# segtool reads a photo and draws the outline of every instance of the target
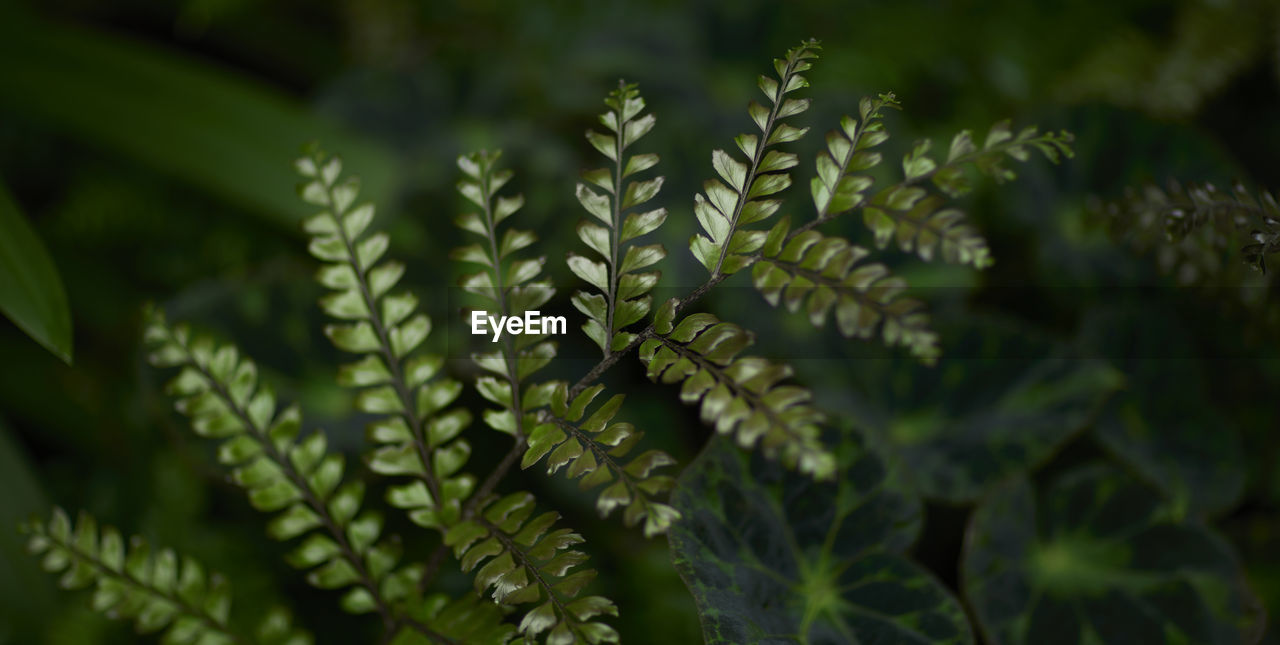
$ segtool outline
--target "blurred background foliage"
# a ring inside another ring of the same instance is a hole
[[[262,523],[171,413],[139,349],[141,306],[147,299],[241,344],[285,396],[301,401],[337,447],[359,451],[363,425],[332,378],[336,357],[324,339],[289,163],[301,144],[318,138],[362,175],[414,283],[441,294],[458,273],[444,258],[457,240],[454,156],[479,147],[502,147],[528,200],[523,227],[537,230],[561,290],[576,286],[561,261],[580,213],[571,196],[577,172],[596,162],[581,135],[620,76],[638,84],[659,120],[645,150],[661,153],[667,206],[665,287],[696,284],[702,277],[684,243],[695,229],[690,197],[710,171],[708,153],[744,129],[743,108],[770,59],[805,36],[825,41],[805,123],[825,132],[863,96],[893,90],[906,107],[887,121],[898,146],[1009,118],[1077,134],[1077,158],[1056,168],[1032,163],[1011,186],[982,185],[967,208],[991,243],[996,265],[987,272],[907,262],[903,268],[933,312],[947,366],[994,358],[1032,365],[1038,349],[993,350],[967,321],[991,319],[1000,335],[1071,346],[1077,355],[1106,358],[1125,375],[1127,388],[1110,403],[1146,426],[1126,431],[1108,421],[1037,458],[1048,473],[1114,454],[1151,483],[1197,481],[1195,494],[1171,485],[1165,492],[1212,522],[1234,546],[1255,591],[1274,617],[1280,610],[1280,329],[1216,291],[1183,289],[1090,220],[1089,197],[1117,198],[1125,187],[1168,177],[1280,187],[1280,7],[1266,0],[893,1],[622,1],[500,2],[153,0],[6,0],[0,4],[0,177],[57,265],[72,313],[74,366],[66,365],[7,321],[0,328],[0,643],[133,643],[129,627],[94,616],[83,596],[58,595],[8,527],[56,502],[195,556],[230,576],[240,606],[286,598],[325,642],[359,642],[363,623],[332,610],[334,599],[307,587],[280,561],[281,546],[264,538]],[[616,625],[630,642],[698,642],[693,602],[671,566],[666,544],[594,517],[591,497],[559,479],[522,478],[584,534],[601,574],[599,590],[623,608]],[[766,316],[744,276],[713,295],[715,311],[760,333],[759,353],[789,359],[824,408],[855,417],[882,396],[911,403],[912,366],[885,367],[885,353],[784,314]],[[632,390],[634,423],[686,464],[708,435],[670,390],[644,382],[641,365],[625,361],[609,379]],[[953,589],[968,507],[931,501],[915,556]],[[475,428],[476,462],[495,461],[500,441]],[[807,217],[806,197],[794,188],[788,211]],[[850,218],[841,230],[866,245],[870,236]],[[810,135],[797,150],[811,160],[822,138]]]

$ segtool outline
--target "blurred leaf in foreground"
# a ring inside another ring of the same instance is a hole
[[[43,244],[20,212],[4,186],[0,183],[0,311],[28,335],[68,364],[72,361],[71,319],[63,286],[55,266]]]
[[[377,203],[386,203],[393,181],[394,161],[387,150],[345,131],[281,93],[215,67],[154,46],[86,30],[53,25],[5,9],[0,16],[0,112],[20,113],[152,166],[266,216],[290,230],[296,230],[300,216],[305,215],[290,187],[296,182],[289,165],[301,145],[317,138],[344,152],[345,159],[365,171],[363,193]]]

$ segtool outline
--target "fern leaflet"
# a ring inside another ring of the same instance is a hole
[[[613,482],[601,491],[596,508],[606,518],[616,507],[625,507],[624,521],[628,527],[645,520],[644,532],[648,538],[666,531],[672,522],[680,519],[680,513],[668,505],[654,501],[652,497],[669,491],[676,482],[669,476],[651,474],[658,468],[677,463],[670,455],[658,450],[647,450],[623,465],[619,463],[644,436],[631,423],[612,423],[623,402],[624,395],[616,395],[595,409],[585,421],[581,421],[588,407],[604,388],[600,386],[589,387],[570,402],[566,383],[555,382],[550,413],[533,429],[521,465],[526,469],[546,458],[548,474],[564,468],[568,477],[578,478],[584,490]]]
[[[733,323],[722,322],[709,313],[691,314],[673,326],[674,301],[669,301],[658,313],[655,322],[656,335],[641,345],[640,358],[647,365],[649,379],[669,384],[682,382],[681,400],[688,404],[700,403],[702,422],[714,425],[720,434],[734,434],[742,448],[753,448],[758,442],[766,457],[781,457],[784,464],[821,480],[834,475],[834,457],[821,442],[819,424],[824,417],[809,404],[810,394],[805,388],[778,384],[792,374],[791,368],[757,357],[738,357],[739,353],[753,342],[751,334]]]
[[[549,530],[560,517],[554,510],[529,519],[535,507],[532,494],[521,492],[481,502],[472,518],[453,526],[445,537],[465,571],[476,569],[475,585],[478,592],[491,588],[494,601],[503,604],[539,603],[537,607],[525,614],[518,629],[530,640],[547,631],[546,645],[570,645],[581,641],[593,644],[618,641],[618,634],[611,626],[591,620],[603,614],[617,615],[616,606],[609,600],[599,596],[577,597],[583,587],[595,577],[595,570],[569,571],[588,560],[586,554],[571,547],[583,542],[582,536],[568,529]]]
[[[55,508],[49,523],[33,522],[25,526],[30,552],[42,556],[42,566],[49,572],[63,572],[59,583],[66,589],[79,589],[94,585],[92,607],[113,617],[132,619],[139,633],[163,632],[164,643],[198,643],[202,645],[225,645],[255,643],[263,645],[309,645],[314,639],[304,631],[293,626],[289,612],[279,608],[272,609],[262,621],[253,640],[229,628],[231,600],[229,583],[218,573],[206,573],[205,567],[191,557],[180,557],[169,549],[152,550],[140,537],[133,537],[127,546],[120,533],[111,526],[103,526],[100,532],[94,517],[82,512],[74,527],[63,509]]]
[[[355,205],[358,193],[358,179],[341,177],[342,162],[316,149],[295,164],[305,181],[299,192],[304,200],[325,210],[305,221],[304,228],[313,236],[308,250],[325,263],[317,273],[318,282],[334,291],[319,303],[328,315],[348,322],[326,325],[325,333],[339,350],[364,355],[360,360],[340,367],[339,384],[361,389],[355,401],[358,410],[384,416],[369,425],[369,438],[380,446],[369,456],[370,469],[382,475],[411,475],[415,481],[389,488],[387,499],[394,506],[407,510],[410,518],[421,526],[440,529],[459,518],[462,502],[474,487],[474,477],[458,472],[470,454],[470,444],[458,437],[472,419],[466,409],[447,409],[461,391],[461,384],[449,379],[432,380],[444,362],[440,356],[414,353],[431,331],[430,317],[418,311],[418,299],[409,291],[390,293],[405,272],[403,263],[382,260],[390,240],[383,231],[366,235],[375,213],[373,204]]]
[[[913,251],[926,261],[932,260],[939,247],[944,261],[984,268],[993,263],[985,239],[967,222],[959,209],[945,208],[945,199],[916,184],[929,180],[947,197],[955,198],[970,192],[972,186],[965,174],[965,168],[970,165],[1001,183],[1015,178],[1016,174],[1003,163],[1006,156],[1025,163],[1033,147],[1055,164],[1062,156],[1071,156],[1072,135],[1066,132],[1038,134],[1034,126],[1026,128],[1014,135],[1007,120],[992,126],[981,147],[975,144],[969,131],[961,131],[953,139],[945,162],[939,163],[928,155],[932,141],[922,139],[904,158],[902,164],[904,180],[880,190],[863,209],[864,222],[873,233],[877,247],[883,248],[895,239],[901,251]]]
[[[762,199],[790,187],[791,177],[786,171],[799,163],[796,155],[768,149],[773,146],[798,140],[809,128],[797,128],[782,121],[808,110],[810,99],[787,98],[788,94],[808,86],[808,81],[801,73],[811,68],[811,60],[817,57],[818,42],[810,40],[788,51],[785,59],[774,59],[778,80],[760,75],[758,85],[773,106],[768,109],[752,100],[748,112],[762,134],[742,134],[735,138],[735,143],[749,162],[743,164],[721,149],[713,151],[712,164],[722,180],[710,179],[704,185],[704,193],[695,195],[695,213],[704,233],[695,235],[690,242],[691,251],[713,276],[734,273],[752,263],[750,254],[761,249],[767,231],[740,228],[769,219],[782,204],[778,199]]]
[[[879,330],[887,345],[904,345],[925,362],[933,362],[938,355],[936,335],[929,328],[922,302],[898,296],[908,287],[904,279],[891,275],[886,265],[878,263],[859,264],[870,252],[841,238],[823,237],[812,228],[863,204],[873,177],[859,173],[880,164],[882,155],[872,149],[888,139],[880,114],[883,109],[900,107],[892,93],[873,100],[865,98],[860,102],[859,119],[843,117],[839,129],[828,133],[826,148],[817,157],[817,175],[811,182],[811,191],[817,213],[815,219],[792,232],[786,217],[771,230],[752,269],[753,282],[772,306],[784,302],[792,313],[804,305],[812,324],[821,327],[834,307],[839,331],[846,337],[868,338]]]
[[[600,121],[612,132],[612,136],[589,130],[586,138],[599,152],[614,162],[614,169],[601,168],[582,173],[585,182],[577,185],[576,196],[589,214],[603,222],[605,227],[583,219],[577,227],[578,237],[602,258],[604,263],[573,253],[568,254],[567,264],[575,274],[596,288],[600,293],[576,292],[572,302],[588,319],[582,330],[607,354],[627,346],[636,335],[620,331],[645,317],[651,309],[652,297],[648,295],[659,279],[659,272],[642,270],[662,260],[667,253],[661,244],[627,246],[624,254],[622,245],[656,230],[668,216],[665,208],[629,213],[625,212],[651,200],[661,189],[664,177],[629,182],[623,190],[624,180],[657,165],[657,154],[625,155],[627,149],[651,130],[656,120],[652,113],[640,117],[645,105],[634,85],[621,84],[604,101],[611,110],[600,115]],[[608,194],[601,194],[589,187],[587,182],[603,189]]]
[[[269,524],[267,533],[277,540],[305,539],[285,558],[292,566],[309,571],[306,579],[317,588],[347,590],[341,601],[342,609],[355,614],[377,612],[390,632],[400,623],[397,605],[413,601],[421,566],[398,567],[401,553],[397,542],[383,538],[381,513],[363,510],[364,483],[358,480],[343,482],[345,466],[343,455],[329,452],[324,434],[318,431],[300,440],[301,414],[296,404],[278,412],[274,394],[268,387],[258,387],[256,363],[240,356],[234,345],[218,345],[206,336],[194,337],[186,326],[169,327],[160,311],[152,310],[146,336],[152,347],[151,362],[157,366],[181,368],[166,390],[177,399],[176,408],[191,417],[191,427],[198,436],[222,440],[217,459],[233,468],[232,479],[247,490],[250,503],[261,512],[280,512]],[[442,643],[450,640],[423,624],[410,625]]]

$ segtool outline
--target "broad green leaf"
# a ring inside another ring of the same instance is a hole
[[[961,605],[926,571],[903,556],[921,529],[920,502],[897,486],[880,458],[851,433],[840,444],[838,481],[823,483],[741,450],[721,436],[713,439],[700,457],[685,470],[671,503],[686,518],[673,524],[669,532],[675,563],[697,603],[707,644],[800,643],[892,643],[896,645],[973,643]]]
[[[912,362],[869,361],[848,399],[855,422],[900,463],[905,477],[923,496],[955,502],[976,501],[988,488],[1012,475],[1023,473],[1048,459],[1066,440],[1087,426],[1110,394],[1123,385],[1123,377],[1103,361],[1054,357],[1065,351],[1015,325],[990,320],[971,324],[942,337],[954,339],[935,368]]]
[[[362,170],[364,199],[382,203],[393,187],[396,164],[388,150],[352,135],[281,93],[175,51],[85,29],[60,26],[7,10],[0,22],[0,59],[6,62],[0,74],[0,108],[29,116],[192,183],[264,215],[290,232],[297,231],[299,218],[313,213],[286,188],[297,182],[290,163],[301,145],[314,139],[343,154],[349,166]]]
[[[1226,541],[1196,521],[1179,520],[1158,493],[1110,465],[1086,465],[1061,476],[1039,495],[1022,479],[1001,487],[975,511],[966,535],[962,574],[964,591],[992,645],[1128,643],[1179,643],[1210,645],[1256,642],[1261,622],[1260,608],[1245,584],[1237,562]]]
[[[1083,333],[1085,346],[1099,355],[1112,357],[1125,373],[1127,389],[1104,409],[1095,428],[1095,435],[1104,446],[1177,503],[1182,511],[1199,514],[1221,512],[1232,506],[1245,488],[1245,470],[1239,428],[1234,427],[1230,415],[1215,407],[1207,395],[1206,366],[1195,358],[1199,352],[1188,333],[1176,325],[1175,319],[1147,306],[1128,310],[1097,311],[1087,319]]]
[[[69,365],[73,356],[70,313],[62,283],[56,268],[45,247],[2,184],[0,184],[0,311],[29,336]]]

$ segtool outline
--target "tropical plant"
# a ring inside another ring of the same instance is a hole
[[[511,490],[510,469],[543,465],[597,491],[595,508],[652,537],[669,534],[674,559],[698,606],[707,642],[973,642],[973,631],[955,594],[907,553],[921,532],[923,497],[979,503],[964,560],[966,597],[993,642],[1041,642],[1068,610],[1101,617],[1082,642],[1110,625],[1097,593],[1115,582],[1122,601],[1204,609],[1205,622],[1161,610],[1158,627],[1194,642],[1227,642],[1248,630],[1249,591],[1236,579],[1233,558],[1191,514],[1170,514],[1151,492],[1102,466],[1069,474],[1036,508],[1027,476],[1083,427],[1119,381],[1109,368],[1047,358],[1025,373],[985,373],[968,381],[1000,384],[1000,394],[910,405],[937,413],[910,423],[875,408],[896,404],[891,395],[862,402],[854,428],[824,412],[786,363],[744,354],[755,338],[744,326],[694,308],[708,292],[746,270],[763,299],[855,339],[877,338],[919,361],[899,368],[936,375],[942,353],[922,302],[906,296],[907,280],[879,259],[890,245],[919,258],[985,268],[994,262],[988,243],[952,201],[972,191],[972,170],[1000,182],[1016,177],[1008,162],[1070,155],[1071,136],[996,123],[980,141],[962,130],[938,157],[924,140],[903,156],[901,178],[880,186],[887,111],[902,107],[892,93],[864,100],[828,134],[809,185],[815,215],[800,225],[778,215],[800,157],[787,149],[810,129],[794,124],[810,105],[801,95],[820,46],[810,40],[788,51],[758,83],[766,101],[748,105],[753,130],[710,156],[715,175],[693,199],[699,229],[688,245],[707,277],[686,295],[654,305],[665,248],[640,241],[669,219],[666,208],[652,206],[663,185],[656,154],[635,150],[656,122],[634,85],[619,84],[587,140],[608,163],[584,174],[574,193],[587,214],[575,229],[586,250],[567,255],[567,269],[586,284],[570,298],[601,358],[576,381],[541,377],[560,351],[550,332],[500,335],[470,355],[471,365],[448,371],[446,357],[423,350],[433,326],[414,292],[399,285],[406,266],[386,257],[390,236],[372,228],[375,212],[339,159],[312,146],[297,163],[302,201],[319,212],[303,222],[326,294],[319,305],[334,320],[323,330],[335,347],[356,357],[338,369],[337,383],[356,391],[356,409],[370,416],[364,478],[319,430],[305,430],[299,405],[281,405],[249,357],[150,308],[145,335],[153,365],[177,370],[167,389],[197,435],[218,441],[217,456],[268,522],[268,535],[291,544],[287,560],[315,587],[339,591],[343,611],[377,616],[386,643],[619,642],[613,600],[587,591],[594,576],[581,535],[527,491]],[[67,587],[95,586],[93,606],[176,643],[299,643],[313,640],[280,609],[252,621],[232,614],[227,583],[189,558],[131,543],[85,514],[74,524],[58,509],[49,521],[29,524],[30,546]],[[537,236],[511,225],[524,200],[502,190],[514,178],[495,151],[461,156],[459,191],[471,206],[455,223],[477,241],[455,250],[471,309],[487,319],[516,319],[551,303],[556,294],[543,257],[528,255]],[[634,352],[653,381],[673,386],[717,433],[677,482],[668,453],[639,447],[645,434],[625,420],[625,392],[605,396],[604,373]],[[476,417],[511,443],[484,476],[468,467]],[[1170,551],[1157,541],[1171,534],[1196,565],[1159,577],[1145,572]],[[873,248],[820,229],[847,213],[861,215]],[[385,489],[384,501],[422,530],[400,537],[386,531],[387,517],[366,491]],[[1116,499],[1143,511],[1085,541],[1088,524],[1123,511]],[[477,412],[456,405],[465,383],[491,405]],[[452,589],[443,571],[455,566],[470,577],[473,590]],[[1057,603],[1014,608],[1028,588]],[[947,380],[931,391],[925,375],[912,395],[945,397]],[[424,558],[406,555],[409,541],[434,546]]]

